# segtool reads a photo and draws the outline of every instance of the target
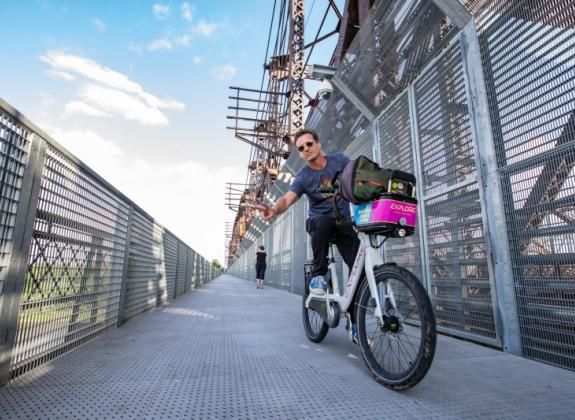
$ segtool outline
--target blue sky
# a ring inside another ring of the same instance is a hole
[[[0,80],[0,96],[51,135],[206,258],[224,259],[224,222],[233,220],[234,214],[224,207],[225,181],[244,182],[250,153],[250,147],[233,138],[233,133],[226,129],[231,85],[259,89],[273,4],[273,0],[160,2],[139,0],[57,1],[18,1],[0,0],[2,60]],[[307,0],[306,43],[313,39],[328,0]],[[327,64],[337,39],[333,38],[314,50],[313,63]],[[324,33],[335,27],[335,15],[330,12]]]

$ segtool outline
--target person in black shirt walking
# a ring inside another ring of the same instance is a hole
[[[266,253],[263,246],[259,246],[259,248],[256,253],[256,272],[257,288],[263,289],[263,285],[265,272],[267,266],[266,263]]]

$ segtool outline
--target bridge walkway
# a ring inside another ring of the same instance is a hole
[[[439,336],[436,358],[428,375],[416,388],[402,393],[392,391],[376,383],[363,363],[358,347],[348,340],[343,326],[331,331],[322,343],[314,344],[306,339],[301,324],[300,297],[281,290],[270,289],[256,290],[254,283],[224,274],[197,291],[182,296],[169,304],[128,321],[125,325],[75,350],[37,368],[0,389],[0,418],[99,418],[290,419],[325,418],[334,419],[379,419],[388,418],[411,419],[517,419],[572,419],[575,412],[575,373],[446,336]]]

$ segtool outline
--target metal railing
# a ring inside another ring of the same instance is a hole
[[[374,3],[369,20],[359,31],[338,69],[338,76],[377,118],[362,114],[341,91],[336,90],[331,99],[318,105],[305,125],[318,132],[324,151],[344,151],[351,157],[360,153],[370,155],[383,166],[415,172],[418,180],[419,224],[418,234],[403,240],[388,240],[385,245],[385,259],[408,267],[421,279],[431,297],[440,331],[504,349],[518,355],[575,370],[575,95],[575,1],[521,0],[509,1],[471,0],[388,0]],[[286,288],[300,294],[303,287],[303,261],[310,251],[303,226],[305,217],[300,205],[243,241],[230,272],[253,280],[252,253],[255,244],[267,244],[268,255],[284,254],[283,260],[272,261],[268,283],[275,286],[278,269],[273,264],[287,265],[283,245],[274,236],[283,232],[293,232],[291,253],[292,281]],[[292,177],[303,165],[294,152],[285,165],[286,178]],[[276,188],[275,197],[285,193],[287,185]],[[448,15],[441,10],[458,10],[457,16]],[[460,19],[470,12],[474,19],[467,21]],[[292,223],[291,229],[279,226]]]
[[[0,99],[0,386],[15,377],[40,365],[122,324],[125,320],[196,288],[219,274],[210,263],[30,122],[8,104]]]

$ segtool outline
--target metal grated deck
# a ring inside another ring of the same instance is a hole
[[[409,392],[395,393],[375,383],[364,366],[357,348],[347,340],[343,326],[330,332],[322,344],[316,345],[307,340],[301,326],[299,296],[275,289],[256,290],[254,284],[225,274],[193,293],[184,295],[170,304],[132,319],[123,326],[18,378],[0,390],[0,418],[182,418],[205,419],[394,418],[411,419],[432,418],[443,419],[484,418],[511,419],[572,418],[575,398],[575,373],[440,335],[436,359],[429,374],[419,386]]]

